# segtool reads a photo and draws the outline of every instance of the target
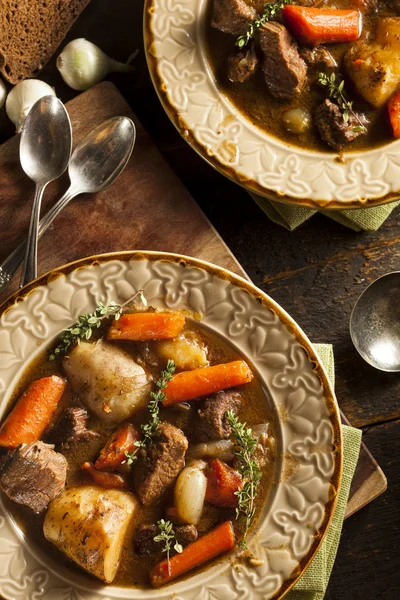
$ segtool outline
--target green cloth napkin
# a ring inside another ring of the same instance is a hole
[[[342,426],[343,440],[343,471],[338,500],[334,515],[324,540],[320,548],[309,566],[292,589],[285,596],[285,600],[323,600],[335,559],[339,543],[351,483],[357,463],[360,449],[362,432],[352,427]],[[325,367],[333,386],[334,384],[334,359],[332,346],[327,344],[315,344],[315,348]]]
[[[355,231],[376,231],[384,222],[396,207],[399,205],[400,201],[396,201],[389,204],[371,208],[336,211],[318,211],[311,209],[288,205],[270,200],[256,194],[250,194],[266,215],[273,221],[291,231],[292,231],[302,224],[315,214],[319,212],[330,218]]]

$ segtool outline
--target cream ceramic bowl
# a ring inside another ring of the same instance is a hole
[[[167,113],[184,138],[204,159],[221,172],[249,190],[277,201],[318,209],[343,209],[368,207],[392,201],[398,197],[400,188],[400,141],[367,151],[346,153],[344,162],[339,161],[336,152],[316,152],[289,145],[254,126],[218,88],[207,58],[203,32],[207,7],[211,0],[146,0],[144,16],[144,35],[147,60],[154,86]]]
[[[0,307],[0,420],[16,384],[29,363],[53,341],[62,329],[72,324],[80,314],[92,311],[97,302],[123,302],[142,288],[150,305],[170,309],[186,309],[201,316],[202,325],[227,341],[245,357],[261,382],[274,416],[277,442],[276,447],[277,456],[273,486],[250,541],[250,549],[261,562],[257,569],[240,562],[233,568],[232,557],[224,558],[217,564],[185,580],[157,590],[143,590],[104,586],[78,569],[67,569],[37,547],[19,530],[4,505],[0,502],[0,594],[7,600],[93,600],[127,598],[131,600],[173,598],[180,600],[261,600],[278,599],[292,586],[318,549],[334,512],[342,469],[341,432],[337,403],[323,367],[310,342],[291,318],[270,298],[247,281],[223,269],[202,261],[183,256],[150,252],[125,252],[87,258],[54,270],[19,291]]]

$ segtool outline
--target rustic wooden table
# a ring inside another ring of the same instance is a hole
[[[387,272],[400,269],[400,224],[397,212],[375,233],[355,233],[324,217],[315,216],[295,232],[290,233],[269,221],[244,190],[218,174],[191,150],[179,136],[165,114],[154,91],[147,71],[142,42],[142,24],[143,0],[94,0],[82,15],[70,33],[69,38],[86,37],[117,59],[124,60],[137,48],[141,50],[136,60],[136,71],[132,76],[118,75],[111,77],[146,128],[170,165],[186,186],[253,280],[288,311],[314,342],[329,342],[334,344],[336,363],[336,390],[339,403],[353,425],[362,428],[365,441],[387,475],[389,486],[386,493],[346,521],[339,551],[325,600],[394,600],[399,597],[400,579],[400,440],[400,375],[377,372],[362,361],[351,344],[348,329],[350,311],[357,297],[373,279]],[[60,98],[65,101],[76,94],[64,85],[52,61],[42,72],[41,77],[55,87]],[[14,133],[2,110],[0,114],[0,142],[4,141]]]

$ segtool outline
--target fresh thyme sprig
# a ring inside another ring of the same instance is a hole
[[[255,512],[255,500],[262,475],[261,469],[254,457],[257,441],[252,432],[251,428],[246,427],[246,423],[241,423],[232,411],[226,411],[227,420],[232,429],[231,438],[238,448],[234,448],[234,453],[237,458],[239,465],[239,471],[242,477],[243,483],[243,488],[234,493],[238,496],[238,505],[236,509],[236,518],[242,517],[245,521],[245,530],[240,545],[247,547],[246,538],[249,530],[254,520]]]
[[[359,125],[351,128],[353,132],[366,132],[366,128],[362,123],[358,116],[353,109],[353,102],[348,100],[345,95],[344,84],[344,79],[340,83],[336,79],[336,74],[332,72],[330,76],[321,72],[318,75],[318,80],[320,84],[328,88],[328,94],[330,98],[333,98],[341,109],[344,123],[348,123],[350,114],[354,117],[359,124]]]
[[[163,518],[156,523],[161,533],[153,538],[155,542],[164,542],[164,547],[162,548],[162,552],[167,554],[168,575],[170,575],[170,551],[174,539],[175,541],[173,547],[176,552],[181,553],[183,549],[182,545],[178,543],[175,537],[175,533],[173,528],[173,524],[169,521],[165,521]]]
[[[130,452],[125,452],[126,459],[126,463],[129,467],[137,458],[137,454],[140,448],[149,445],[158,428],[159,422],[160,405],[165,398],[165,394],[163,391],[167,386],[173,375],[176,367],[173,360],[168,360],[165,370],[162,371],[159,378],[156,383],[157,390],[154,392],[150,392],[151,399],[148,405],[148,409],[150,413],[150,422],[141,425],[141,429],[143,434],[143,439],[134,443],[135,449]]]
[[[55,348],[49,355],[49,360],[52,361],[65,354],[73,344],[78,343],[82,340],[89,340],[92,336],[95,329],[100,327],[103,320],[108,317],[113,316],[115,320],[119,319],[125,306],[129,304],[139,296],[143,305],[147,307],[147,302],[143,290],[139,290],[134,296],[121,305],[112,301],[108,306],[98,301],[95,311],[91,313],[80,315],[76,323],[68,328],[64,329],[58,338],[59,342]]]
[[[267,22],[274,19],[278,11],[282,10],[285,5],[290,4],[291,0],[279,0],[273,3],[266,3],[264,6],[263,13],[260,18],[250,22],[248,22],[247,27],[246,33],[238,37],[234,44],[240,48],[244,48],[254,36],[256,31],[263,25]]]

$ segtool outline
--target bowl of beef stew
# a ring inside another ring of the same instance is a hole
[[[323,367],[307,337],[278,305],[247,281],[219,267],[187,257],[149,252],[94,256],[52,271],[18,292],[0,308],[0,525],[5,551],[0,578],[0,593],[9,600],[15,586],[29,596],[40,591],[54,600],[76,593],[85,600],[94,600],[104,594],[109,598],[167,598],[174,594],[188,600],[206,592],[222,598],[242,586],[250,588],[255,598],[281,597],[293,585],[318,548],[334,511],[341,472],[341,437],[338,407]]]
[[[175,12],[170,13],[166,0],[147,0],[145,16],[145,39],[149,69],[158,94],[167,112],[184,137],[213,166],[248,189],[275,200],[317,208],[338,209],[377,205],[395,199],[400,189],[399,149],[400,125],[400,70],[397,59],[400,49],[400,15],[398,3],[375,0],[279,0],[265,4],[262,0],[192,0],[178,4]]]

